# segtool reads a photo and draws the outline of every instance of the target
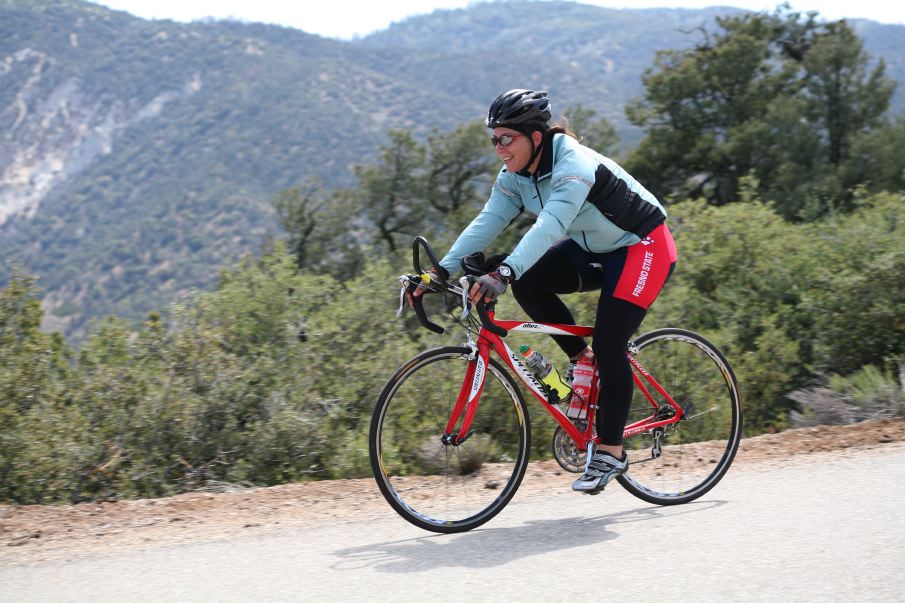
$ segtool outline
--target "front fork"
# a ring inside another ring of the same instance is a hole
[[[472,349],[462,387],[441,439],[444,445],[458,446],[465,442],[474,433],[471,426],[484,385],[489,364],[490,345],[481,337],[476,345],[472,340],[467,343]],[[461,417],[462,423],[457,432],[456,427]]]

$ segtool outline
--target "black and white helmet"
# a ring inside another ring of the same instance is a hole
[[[505,127],[522,131],[538,129],[545,130],[551,117],[551,105],[546,91],[536,91],[521,89],[514,89],[500,95],[494,100],[489,109],[485,124],[488,128]]]

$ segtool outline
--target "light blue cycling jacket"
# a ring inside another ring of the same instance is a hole
[[[599,154],[567,135],[555,134],[545,144],[536,173],[532,176],[526,172],[512,173],[503,168],[498,175],[489,199],[480,213],[460,235],[440,263],[452,275],[460,270],[460,259],[471,253],[484,250],[525,209],[538,217],[534,223],[505,261],[517,279],[557,242],[570,237],[587,251],[604,253],[635,244],[665,220],[666,212],[656,198],[612,160]]]

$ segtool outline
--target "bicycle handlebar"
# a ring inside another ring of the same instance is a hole
[[[420,275],[429,271],[421,267],[420,262],[419,247],[423,247],[425,250],[434,270],[435,268],[438,272],[442,270],[439,262],[431,247],[425,238],[419,235],[414,238],[413,243],[413,266],[416,273]]]
[[[413,301],[413,307],[420,324],[432,332],[439,334],[444,334],[446,330],[429,319],[423,306],[423,296],[414,296],[414,293],[424,281],[425,277],[432,279],[436,278],[438,284],[446,291],[463,296],[463,304],[468,304],[467,293],[476,280],[473,276],[466,276],[467,287],[458,288],[444,280],[439,274],[432,274],[428,277],[428,271],[421,266],[420,259],[419,247],[423,247],[433,267],[438,273],[442,271],[439,262],[430,245],[424,237],[417,235],[413,241],[413,267],[416,273],[420,276],[421,283],[415,281],[420,278],[415,275],[410,276],[406,275],[400,277],[405,291],[410,295]],[[475,305],[482,325],[491,332],[501,337],[505,337],[508,331],[494,322],[489,315],[489,311],[486,303],[482,300]],[[496,302],[490,302],[492,306]]]
[[[441,335],[445,333],[445,329],[429,320],[423,305],[423,296],[414,296],[414,292],[418,289],[419,284],[408,279],[408,277],[402,277],[408,280],[406,290],[413,300],[413,307],[420,324],[431,331]]]
[[[481,321],[482,325],[491,332],[501,337],[505,337],[508,333],[508,331],[495,323],[493,321],[488,314],[488,311],[485,302],[482,300],[476,304],[476,308]]]

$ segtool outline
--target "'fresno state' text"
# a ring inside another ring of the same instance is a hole
[[[653,261],[654,253],[650,251],[646,251],[642,265],[642,270],[640,273],[638,281],[636,284],[632,294],[635,297],[640,297],[641,293],[642,293],[649,275],[650,269]]]

